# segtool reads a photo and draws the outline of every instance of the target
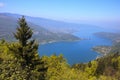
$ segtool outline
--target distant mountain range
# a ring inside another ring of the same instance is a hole
[[[66,33],[76,30],[76,27],[80,25],[78,25],[73,23],[70,23],[59,21],[48,19],[37,17],[33,17],[24,15],[27,21],[33,24],[39,25],[35,28],[39,28],[40,26],[50,31],[58,33],[58,32],[62,32]],[[5,18],[5,16],[8,20],[8,18],[16,20],[22,16],[23,15],[18,14],[6,13],[0,13],[0,17],[1,16]]]
[[[59,41],[67,40],[68,41],[79,40],[79,38],[71,34],[78,31],[80,32],[81,30],[82,34],[85,34],[89,32],[92,33],[97,32],[104,31],[104,29],[94,25],[85,24],[81,24],[73,23],[65,22],[54,20],[38,17],[33,17],[24,15],[29,25],[33,30],[34,31],[34,35],[33,38],[34,38],[41,42]],[[18,26],[17,22],[19,17],[20,19],[22,15],[18,14],[6,13],[0,13],[0,39],[4,38],[11,41],[12,40],[14,40],[13,35],[12,33],[15,32],[17,26]]]
[[[110,32],[99,32],[95,33],[95,35],[100,37],[110,39],[112,41],[114,42],[112,43],[116,43],[120,42],[120,33]]]
[[[68,23],[61,22],[47,19],[34,17],[26,16],[25,17],[27,21],[29,26],[33,29],[34,33],[33,38],[34,38],[41,42],[57,41],[70,40],[79,40],[79,38],[69,33],[70,31],[68,27],[67,29],[67,25]],[[18,28],[17,20],[18,22],[18,18],[19,18],[22,16],[18,14],[4,13],[0,13],[0,39],[4,38],[5,39],[10,40],[8,41],[12,41],[14,40],[13,35],[12,33],[15,32],[16,28],[17,26]],[[62,24],[66,24],[66,29],[62,26],[60,29],[60,25],[64,25]],[[57,27],[58,24],[59,27]],[[71,26],[70,28],[72,29]],[[55,24],[56,26],[54,26]]]

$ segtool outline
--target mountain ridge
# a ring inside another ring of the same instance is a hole
[[[72,33],[80,30],[80,28],[89,28],[90,27],[94,29],[95,28],[99,28],[100,30],[100,27],[98,26],[93,25],[89,24],[85,24],[79,23],[80,24],[76,23],[68,22],[56,20],[50,19],[39,17],[33,17],[25,15],[24,15],[27,21],[35,24],[39,26],[41,26],[45,28],[46,29],[47,29],[52,32],[57,33],[61,32],[68,33]],[[12,17],[17,19],[21,17],[23,15],[19,14],[5,13],[0,13],[2,15],[9,16],[7,17]]]
[[[28,21],[27,21],[29,26],[34,30],[32,31],[36,34],[34,34],[34,38],[35,38],[39,39],[37,40],[41,42],[46,42],[53,41],[54,39],[54,41],[69,40],[78,40],[79,38],[70,34],[62,33],[57,33],[57,34],[52,32],[48,30],[43,27],[41,27],[41,26]],[[2,13],[2,15],[0,12],[0,38],[4,38],[11,41],[12,39],[13,41],[13,36],[12,32],[14,32],[18,25],[17,24],[17,20],[18,20],[17,16],[13,14],[12,15],[16,16],[16,18],[12,17],[13,16],[8,16],[8,13],[7,15]]]

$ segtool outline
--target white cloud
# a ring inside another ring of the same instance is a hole
[[[0,3],[0,7],[4,7],[5,4],[1,2]]]

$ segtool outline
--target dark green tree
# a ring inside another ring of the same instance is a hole
[[[37,51],[38,51],[38,44],[34,41],[36,40],[32,40],[31,38],[33,34],[32,30],[31,29],[28,25],[26,21],[24,16],[21,16],[23,17],[19,19],[18,24],[18,25],[16,33],[14,33],[14,37],[19,41],[17,44],[13,44],[10,48],[10,50],[14,52],[15,56],[17,57],[20,62],[23,69],[27,70],[27,74],[25,75],[27,75],[26,80],[36,79],[35,78],[33,78],[37,76],[37,80],[38,79],[44,80],[45,76],[45,72],[47,71],[47,68],[44,67],[44,63],[40,58]]]
[[[14,32],[14,36],[19,42],[19,47],[17,51],[20,53],[18,55],[23,58],[26,62],[26,64],[31,64],[32,61],[31,61],[34,57],[35,59],[36,54],[37,56],[38,44],[35,43],[35,40],[30,40],[32,36],[33,32],[32,31],[28,25],[23,15],[22,18],[19,19],[18,23],[19,27],[17,27],[17,30],[15,34]]]
[[[24,17],[24,15],[20,20],[19,18],[19,23],[18,21],[19,27],[18,26],[17,31],[14,35],[17,40],[19,40],[19,41],[22,46],[23,47],[27,46],[27,43],[30,38],[31,38],[33,33],[31,29],[30,30],[30,26],[29,28],[28,26]]]

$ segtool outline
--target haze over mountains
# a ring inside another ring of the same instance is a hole
[[[33,30],[34,32],[34,36],[32,37],[37,38],[38,41],[45,42],[54,41],[52,42],[57,41],[69,40],[68,41],[78,40],[80,39],[72,34],[72,33],[77,32],[78,30],[78,32],[82,31],[81,35],[82,34],[86,34],[87,33],[88,35],[88,31],[90,33],[101,32],[108,31],[112,31],[107,28],[107,29],[102,28],[104,27],[99,27],[94,25],[86,24],[81,24],[73,23],[65,22],[54,20],[44,18],[36,17],[26,16],[25,14],[25,17],[29,25]],[[15,30],[17,26],[18,17],[19,18],[23,15],[18,14],[6,13],[0,13],[0,38],[4,38],[8,40],[13,40],[13,34],[11,33],[15,32]]]
[[[74,27],[76,30],[76,27],[80,26],[78,24],[70,23],[59,21],[48,19],[44,18],[36,17],[27,16],[25,15],[26,20],[29,22],[34,23],[32,24],[37,24],[37,25],[45,28],[51,31],[56,32],[65,32],[66,34],[66,31],[69,32],[74,30]],[[18,14],[6,13],[0,13],[0,15],[5,17],[10,18],[15,20],[21,17],[23,15]],[[39,28],[38,26],[37,28]]]
[[[25,16],[25,17],[27,21],[29,26],[33,29],[34,32],[34,36],[32,36],[38,40],[38,41],[45,42],[54,41],[52,42],[57,41],[61,41],[66,40],[68,41],[79,40],[79,38],[71,34],[74,32],[78,31],[83,30],[84,32],[88,30],[87,29],[91,31],[95,31],[92,29],[96,29],[96,26],[85,24],[80,24],[70,23],[59,21],[52,20],[43,18],[35,17]],[[8,13],[0,13],[0,34],[3,34],[0,37],[0,38],[4,38],[11,41],[12,40],[14,40],[13,36],[13,32],[15,32],[15,30],[18,25],[17,24],[18,18],[19,18],[23,15]]]
[[[60,30],[61,29],[64,27],[61,28],[58,28],[58,27],[55,29],[56,26],[58,25],[58,26],[61,26],[59,25],[58,24],[61,24],[62,22],[61,23],[53,20],[50,20],[41,18],[37,18],[33,17],[25,16],[26,20],[27,18],[28,24],[33,30],[34,32],[34,38],[37,38],[39,41],[44,42],[53,41],[54,39],[54,41],[69,40],[78,40],[79,38],[75,36],[73,36],[73,35],[69,33],[66,33],[62,30],[64,30],[66,29]],[[12,35],[14,35],[11,33],[15,32],[16,27],[18,26],[17,23],[18,18],[19,18],[22,16],[17,14],[4,13],[0,13],[0,34],[1,34],[0,38],[4,38],[8,40],[9,38],[9,40],[13,40],[14,39],[10,37],[12,36],[13,37]],[[55,23],[58,23],[55,27],[53,24]],[[68,28],[68,32],[70,31]],[[47,27],[51,26],[50,27],[50,28]]]

